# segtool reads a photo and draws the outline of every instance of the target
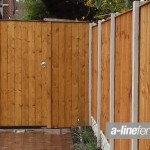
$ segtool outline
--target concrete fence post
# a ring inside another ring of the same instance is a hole
[[[139,6],[140,2],[138,1],[134,1],[133,4],[133,13],[132,30],[132,122],[134,123],[138,122],[138,98],[139,94],[138,93],[139,85],[138,81],[139,75]],[[138,150],[138,141],[134,139],[132,139],[132,150]]]
[[[114,123],[115,119],[114,109],[115,107],[115,101],[114,103],[115,95],[115,88],[114,90],[115,86],[115,18],[116,14],[112,13],[111,16],[111,26],[110,41],[110,122],[113,123]],[[111,138],[110,143],[111,150],[114,150],[114,140],[112,139]]]
[[[100,130],[101,126],[100,128],[101,120],[100,122],[101,110],[101,72],[102,68],[101,61],[102,53],[101,55],[102,49],[102,38],[101,40],[102,36],[101,22],[102,23],[101,21],[98,21],[98,74],[97,89],[97,118],[98,130],[97,128],[98,132],[98,138],[97,136],[98,148],[101,144]]]

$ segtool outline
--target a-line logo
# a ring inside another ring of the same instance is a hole
[[[150,139],[150,123],[108,123],[107,126],[106,131],[106,135],[108,139]]]
[[[123,125],[120,130],[117,130],[117,128],[112,128],[111,134],[114,135],[118,132],[120,132],[121,135],[137,135],[135,134],[147,135],[148,134],[148,130],[150,130],[150,128],[143,128],[140,126],[136,127],[138,128],[134,127],[135,128],[128,127],[125,125]]]

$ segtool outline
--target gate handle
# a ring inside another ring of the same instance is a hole
[[[41,66],[43,68],[47,67],[46,66],[46,62],[44,61],[42,61]]]

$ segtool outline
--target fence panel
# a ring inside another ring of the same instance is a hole
[[[150,122],[150,13],[150,3],[148,3],[140,8],[140,65],[139,90],[139,122]],[[150,147],[150,140],[139,140],[139,150],[148,150]]]
[[[110,95],[109,97],[110,93],[110,89],[109,91],[110,87],[110,20],[103,23],[102,24],[102,93],[101,110],[101,129],[105,135],[106,131],[106,123],[109,122],[110,116],[109,118],[110,112],[109,113],[110,103]]]
[[[47,96],[48,92],[47,88],[50,83],[47,83],[47,80],[50,81],[50,75],[47,77],[45,72],[52,68],[48,67],[41,69],[41,64],[42,60],[47,62],[49,64],[50,58],[48,61],[47,52],[48,50],[47,45],[48,39],[47,37],[49,33],[46,29],[51,28],[51,23],[46,24],[39,22],[32,22],[10,21],[1,21],[1,40],[0,44],[1,50],[1,98],[0,105],[1,111],[0,115],[1,119],[1,126],[47,126],[47,114],[51,108],[47,106],[47,98],[49,102],[51,97]],[[51,45],[49,45],[49,52],[51,49]]]
[[[52,23],[52,127],[56,128],[59,127],[67,127],[74,126],[78,125],[77,120],[80,119],[80,124],[85,125],[89,123],[88,114],[88,49],[89,29],[89,25],[85,23]]]
[[[0,121],[1,125],[5,126],[9,125],[7,123],[7,103],[8,97],[7,92],[8,86],[7,82],[8,84],[8,80],[7,75],[8,75],[7,62],[8,55],[7,44],[7,40],[8,36],[7,23],[3,22],[1,22],[1,49],[1,69],[0,67],[1,71],[1,97],[0,102],[1,102],[0,106],[1,110],[0,117],[1,117]],[[3,32],[3,36],[2,34]]]
[[[130,11],[117,17],[116,18],[116,41],[115,60],[115,122],[131,122],[131,108],[132,100],[131,102],[132,84],[132,59],[131,61],[132,55],[132,11]],[[130,140],[115,140],[115,150],[127,150],[131,149],[131,144]]]

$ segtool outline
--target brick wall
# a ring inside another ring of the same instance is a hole
[[[8,6],[3,7],[3,19],[7,19],[12,18],[14,14],[14,9],[15,11],[14,7],[15,8],[14,0],[4,0],[3,2],[4,4],[8,4]]]

